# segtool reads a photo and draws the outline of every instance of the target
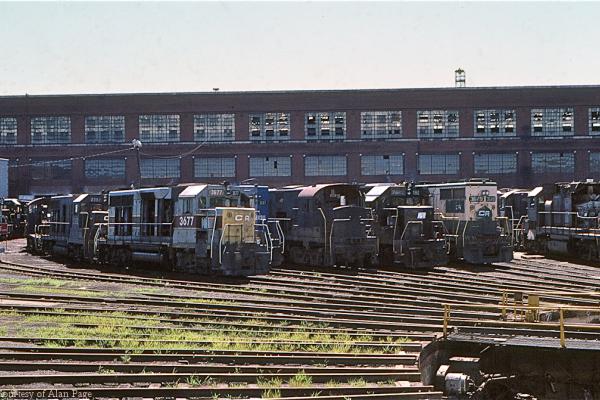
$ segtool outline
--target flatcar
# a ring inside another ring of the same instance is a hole
[[[368,267],[376,264],[378,251],[377,240],[371,229],[372,219],[371,210],[364,205],[364,199],[357,185],[338,183],[340,184],[322,184],[310,186],[291,187],[271,190],[270,197],[270,218],[281,221],[286,241],[285,252],[286,260],[292,263],[311,266],[331,266]]]
[[[600,182],[589,180],[584,182],[556,183],[551,194],[546,197],[541,186],[528,193],[528,201],[527,218],[524,225],[523,243],[526,251],[542,254],[556,254],[585,259],[596,263],[600,262]]]
[[[483,179],[473,179],[469,181],[435,184],[418,184],[418,188],[428,189],[431,197],[431,204],[434,208],[437,220],[443,221],[450,259],[457,259],[473,264],[487,264],[495,262],[511,261],[513,257],[513,249],[508,224],[506,218],[498,217],[497,198],[497,186],[495,182]]]
[[[381,266],[398,265],[413,269],[422,268],[429,268],[448,263],[445,240],[443,236],[443,226],[441,222],[434,219],[434,211],[432,206],[428,205],[429,198],[428,191],[424,188],[416,188],[413,182],[399,184],[383,184],[371,187],[367,192],[365,197],[366,205],[373,210],[374,219],[373,230],[378,239],[379,247],[379,262]]]

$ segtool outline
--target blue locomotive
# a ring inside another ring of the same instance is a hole
[[[257,226],[255,209],[247,207],[248,198],[239,191],[224,185],[199,184],[112,191],[104,195],[77,195],[57,196],[50,199],[48,205],[49,219],[47,229],[42,229],[41,239],[43,251],[50,254],[61,255],[124,267],[134,264],[149,265],[160,265],[184,272],[233,276],[244,276],[267,273],[270,267],[273,247],[265,231]]]

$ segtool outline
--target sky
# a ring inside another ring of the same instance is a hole
[[[466,72],[467,86],[495,86],[599,84],[600,58],[600,3],[566,2],[511,3],[471,2],[239,2],[97,2],[0,2],[0,95],[40,94],[209,91],[216,87],[223,91],[374,88],[449,87],[454,85],[454,70],[461,66]]]

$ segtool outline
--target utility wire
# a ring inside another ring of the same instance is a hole
[[[9,165],[9,168],[25,167],[30,166],[35,166],[47,164],[57,163],[65,161],[71,161],[79,159],[83,159],[99,157],[107,155],[119,153],[129,151],[136,150],[136,147],[128,147],[130,148],[116,150],[105,152],[88,155],[73,157],[62,159],[45,160],[22,164],[13,165]],[[178,159],[186,157],[192,154],[204,146],[209,142],[206,138],[205,141],[201,143],[192,149],[186,152],[180,154],[169,156],[163,156],[155,155],[148,153],[140,151],[140,155],[150,158],[161,159]]]
[[[134,147],[130,147],[125,149],[116,150],[88,155],[55,160],[45,160],[39,161],[23,164],[9,165],[9,168],[25,167],[30,166],[35,166],[47,164],[58,163],[64,161],[70,161],[79,159],[83,159],[99,157],[107,155],[119,153],[136,149]]]

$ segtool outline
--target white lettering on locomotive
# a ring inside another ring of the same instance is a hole
[[[193,226],[194,218],[193,216],[180,216],[179,219],[179,226],[184,227],[188,227]]]
[[[250,222],[251,220],[251,216],[249,215],[242,215],[238,214],[234,216],[234,220],[238,222],[244,221],[245,222]]]

